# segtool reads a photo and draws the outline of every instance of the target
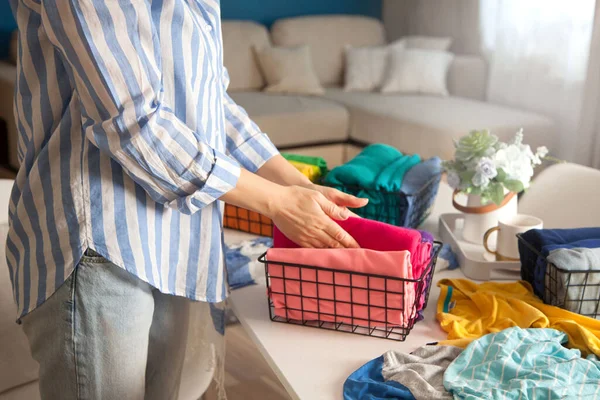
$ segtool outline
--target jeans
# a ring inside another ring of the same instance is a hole
[[[190,301],[185,298],[162,294],[151,286],[89,250],[66,282],[43,304],[22,319],[24,331],[28,337],[33,357],[40,365],[40,390],[42,399],[100,399],[104,400],[121,399],[177,399],[185,353],[188,331]]]

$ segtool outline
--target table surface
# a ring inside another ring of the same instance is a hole
[[[270,320],[265,285],[255,285],[233,291],[230,299],[233,310],[247,332],[293,399],[311,400],[324,399],[342,399],[343,383],[350,374],[365,363],[392,349],[404,352],[410,352],[427,343],[444,339],[447,335],[441,329],[435,318],[435,310],[440,291],[435,283],[431,289],[428,306],[424,311],[424,320],[416,324],[411,332],[403,342],[281,323],[275,323]],[[451,189],[442,181],[432,214],[421,228],[436,234],[438,229],[438,218],[440,214],[454,211],[451,204]],[[437,269],[434,275],[434,282],[444,278],[459,278],[463,276],[460,270],[450,271]],[[252,235],[228,230],[225,235],[226,242],[233,243],[254,237]]]

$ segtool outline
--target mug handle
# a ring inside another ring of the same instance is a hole
[[[496,255],[497,253],[497,251],[493,251],[489,249],[488,245],[487,241],[488,242],[489,237],[493,232],[501,230],[499,226],[495,226],[487,230],[485,234],[484,235],[483,241],[483,245],[486,251],[492,254]]]

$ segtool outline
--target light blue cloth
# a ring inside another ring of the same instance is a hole
[[[261,237],[256,239],[242,242],[236,245],[230,247],[226,245],[226,266],[228,278],[228,282],[232,290],[254,284],[265,280],[265,274],[264,265],[257,260],[259,256],[268,250],[273,244],[273,238]]]
[[[9,0],[18,25],[20,49],[16,68],[15,109],[19,139],[16,147],[21,165],[12,193],[6,254],[19,316],[27,314],[51,296],[70,275],[88,247],[164,293],[206,302],[221,302],[227,297],[222,236],[223,203],[217,199],[235,187],[242,168],[255,172],[278,151],[268,138],[226,92],[229,79],[224,65],[219,0],[117,1]]]
[[[600,364],[595,358],[583,359],[579,350],[565,348],[562,344],[568,341],[565,333],[552,329],[524,329],[513,327],[494,334],[489,334],[471,343],[447,369],[444,376],[444,387],[453,394],[455,399],[525,399],[561,399],[565,398],[578,399],[583,398],[596,399],[600,398]]]

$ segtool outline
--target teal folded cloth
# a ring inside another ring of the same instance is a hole
[[[390,146],[382,144],[374,144],[368,146],[349,162],[330,171],[325,178],[325,184],[355,196],[370,199],[366,207],[352,210],[362,217],[371,219],[399,226],[405,226],[406,214],[408,208],[404,196],[400,194],[403,181],[406,175],[414,166],[419,164],[421,160],[419,155],[404,155],[396,149]]]
[[[566,334],[557,330],[536,328],[528,329],[513,327],[499,332],[486,335],[472,342],[447,368],[444,375],[444,387],[457,399],[579,399],[583,398],[594,399],[600,398],[600,362],[594,357],[582,358],[579,350],[562,347],[568,340]]]
[[[336,186],[359,186],[365,189],[372,189],[390,192],[396,192],[400,191],[405,174],[414,166],[420,163],[421,159],[419,155],[404,155],[393,147],[383,144],[374,144],[368,146],[349,162],[345,164],[332,169],[326,177],[326,183]]]

